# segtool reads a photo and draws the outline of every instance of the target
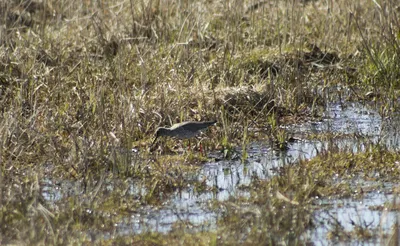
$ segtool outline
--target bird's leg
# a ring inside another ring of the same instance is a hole
[[[188,139],[188,148],[189,152],[191,148],[190,142],[190,139]]]
[[[153,147],[156,142],[158,138],[157,135],[152,142],[150,146],[151,147]]]
[[[196,147],[198,146],[198,147],[199,152],[203,155],[202,140],[204,139],[200,138],[198,142],[198,145],[197,144]]]
[[[155,149],[156,145],[156,142],[158,138],[156,136],[155,138],[151,144],[149,150],[151,152],[155,150],[156,148]]]
[[[201,140],[200,143],[199,150],[202,155],[203,155],[202,146]]]

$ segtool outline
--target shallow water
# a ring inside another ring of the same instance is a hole
[[[301,159],[309,159],[314,157],[323,150],[328,150],[333,147],[354,152],[363,151],[366,145],[380,143],[391,149],[399,149],[398,126],[392,125],[390,120],[383,120],[378,113],[358,103],[349,103],[345,104],[330,104],[322,121],[290,126],[286,130],[301,139],[290,144],[288,151],[276,151],[268,143],[256,142],[249,145],[247,149],[249,158],[244,163],[240,160],[226,160],[213,163],[206,163],[195,178],[201,180],[205,178],[208,186],[216,188],[214,192],[210,191],[199,194],[195,193],[191,187],[175,193],[161,208],[145,207],[125,219],[123,223],[117,224],[115,228],[115,233],[121,235],[134,234],[150,230],[150,231],[167,232],[171,230],[174,223],[179,221],[189,223],[195,230],[205,230],[214,229],[219,215],[207,209],[207,204],[213,200],[225,201],[231,197],[244,196],[249,195],[238,187],[250,184],[253,178],[266,179],[276,174],[274,170],[278,167],[293,163]],[[332,230],[332,226],[328,222],[335,218],[339,224],[349,231],[353,229],[352,221],[360,224],[365,223],[373,227],[380,227],[384,232],[388,232],[393,224],[397,215],[393,212],[387,212],[368,209],[371,205],[378,206],[393,199],[393,195],[387,195],[391,189],[369,191],[362,200],[351,199],[321,200],[321,204],[331,204],[319,210],[315,214],[317,220],[321,221],[321,225],[304,236],[317,245],[325,245],[330,244],[326,237],[327,233]],[[59,199],[69,191],[73,193],[80,189],[65,182],[59,186],[55,185],[48,181],[43,190],[43,194],[47,200],[54,201]],[[326,142],[316,140],[300,140],[312,134],[320,134],[322,133],[333,133],[347,134],[348,136],[337,140]],[[146,193],[132,181],[129,193],[133,195]],[[235,150],[240,153],[241,149]],[[367,243],[378,243],[375,241]]]
[[[383,235],[382,232],[389,233],[396,221],[400,219],[399,215],[397,211],[389,211],[382,206],[386,202],[394,202],[399,205],[398,199],[392,194],[392,184],[388,183],[379,188],[365,194],[363,194],[362,199],[350,198],[329,200],[325,199],[320,200],[320,205],[331,205],[326,209],[323,208],[315,212],[316,222],[321,224],[314,230],[309,232],[307,236],[316,245],[327,245],[327,233],[335,231],[335,227],[341,227],[345,232],[352,233],[357,226],[365,228],[378,235]],[[375,245],[387,242],[388,238],[373,238],[361,242],[359,241],[346,241],[345,245]],[[363,182],[364,187],[368,188],[368,182]],[[335,242],[335,237],[333,237],[333,242]]]

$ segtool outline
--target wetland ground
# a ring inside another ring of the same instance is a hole
[[[0,3],[0,244],[11,245],[256,245],[399,245],[399,197],[400,161],[399,146],[400,39],[399,4],[395,1],[323,1],[319,0],[225,1],[202,0],[188,1],[153,0],[145,1],[55,1],[12,0]],[[193,141],[189,151],[187,142],[169,138],[160,139],[154,148],[150,148],[156,128],[184,121],[215,120],[219,122]],[[197,152],[201,143],[204,152]]]

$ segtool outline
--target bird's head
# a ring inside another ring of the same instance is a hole
[[[164,136],[168,135],[168,129],[161,127],[160,127],[156,129],[155,134],[155,138],[152,144],[153,145],[160,136]]]
[[[156,129],[155,136],[157,138],[160,136],[167,136],[169,132],[169,130],[165,128],[161,127],[160,127]]]

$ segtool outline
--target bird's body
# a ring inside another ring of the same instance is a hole
[[[212,125],[213,125],[218,121],[214,121],[196,122],[191,121],[189,122],[184,122],[176,124],[175,124],[169,128],[163,127],[159,127],[156,131],[156,137],[152,144],[157,140],[158,137],[163,136],[167,136],[174,137],[180,139],[186,139],[194,137],[200,133],[200,131],[205,129]]]

